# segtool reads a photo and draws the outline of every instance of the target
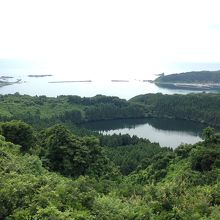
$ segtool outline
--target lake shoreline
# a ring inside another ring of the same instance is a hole
[[[93,132],[99,133],[103,135],[127,135],[127,134],[131,137],[135,135],[139,138],[143,138],[148,140],[152,143],[159,143],[161,147],[171,147],[174,149],[178,146],[182,144],[182,142],[185,144],[193,144],[198,142],[202,140],[202,133],[204,126],[195,122],[190,122],[186,120],[170,119],[148,118],[138,118],[134,119],[120,119],[106,120],[92,121],[80,124],[79,127],[87,129]],[[181,142],[178,140],[182,140]]]
[[[216,128],[219,128],[220,131],[220,125],[213,125],[209,123],[205,122],[202,120],[193,120],[181,118],[177,118],[168,116],[161,117],[155,116],[147,116],[145,117],[139,117],[123,118],[118,118],[106,119],[90,120],[86,120],[79,123],[77,124],[80,126],[88,123],[105,122],[112,121],[123,120],[127,121],[125,120],[137,120],[144,119],[142,120],[151,119],[161,119],[161,120],[165,119],[170,120],[168,119],[173,120],[177,120],[187,122],[200,123],[202,125],[207,126],[205,127],[212,126]]]

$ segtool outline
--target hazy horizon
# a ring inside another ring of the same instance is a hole
[[[98,79],[102,80],[107,79],[107,80],[112,79],[123,79],[132,80],[136,79],[138,80],[151,79],[155,79],[158,74],[164,73],[165,75],[184,72],[193,71],[200,71],[204,70],[213,71],[220,70],[220,63],[176,63],[165,67],[159,67],[162,69],[154,72],[146,71],[146,74],[134,73],[120,74],[116,74],[112,73],[111,75],[106,75],[104,74],[100,76],[99,74],[89,72],[83,74],[79,74],[67,64],[68,68],[68,73],[61,70],[57,70],[48,66],[46,62],[42,63],[43,62],[36,61],[12,59],[0,59],[0,76],[3,75],[22,76],[26,76],[29,74],[51,74],[57,77],[57,79],[85,79],[98,80]],[[64,69],[66,71],[65,66]]]
[[[28,61],[37,64],[35,67],[48,73],[57,74],[67,78],[94,78],[99,79],[104,78],[130,79],[134,78],[149,79],[155,78],[155,74],[163,73],[168,74],[188,71],[211,70],[220,69],[220,27],[219,4],[218,0],[191,1],[161,0],[149,1],[115,0],[109,1],[97,0],[91,1],[87,0],[77,1],[67,0],[63,1],[59,0],[36,1],[28,0],[9,0],[0,2],[0,23],[1,27],[0,44],[0,60],[13,60]],[[1,65],[0,72],[4,72]],[[43,63],[43,67],[39,67]]]

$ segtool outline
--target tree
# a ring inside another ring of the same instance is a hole
[[[13,121],[1,123],[0,125],[1,129],[0,130],[1,134],[5,137],[6,141],[9,141],[15,144],[21,145],[21,151],[25,152],[29,150],[32,146],[33,147],[35,139],[34,132],[33,128],[29,125],[21,121],[17,121],[13,120]]]
[[[203,136],[205,143],[212,143],[216,141],[215,130],[215,129],[209,126],[210,127],[205,128],[203,131]]]
[[[200,172],[209,171],[217,167],[218,169],[220,166],[219,160],[220,156],[220,153],[218,149],[219,148],[206,148],[202,147],[197,149],[192,152],[191,157],[192,169]]]
[[[100,147],[98,139],[91,137],[85,137],[81,138],[74,135],[63,125],[55,125],[45,131],[43,143],[46,148],[46,153],[45,155],[47,164],[50,170],[57,171],[64,175],[76,177],[80,175],[91,174],[97,176],[101,176],[108,165],[108,160],[105,156],[101,147]]]

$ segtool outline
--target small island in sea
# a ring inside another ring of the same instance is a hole
[[[30,77],[45,77],[54,76],[51,74],[38,74],[40,75],[36,74],[31,74],[27,76]]]
[[[158,79],[157,77],[154,81],[151,81],[157,85],[157,86],[171,89],[175,89],[196,90],[220,90],[220,70],[216,71],[197,71],[187,72],[176,74],[165,75],[164,73],[159,75]]]
[[[92,82],[92,80],[76,80],[72,81],[68,80],[69,81],[51,81],[47,83],[75,83],[88,82]]]
[[[111,80],[111,82],[129,82],[129,80]]]
[[[19,83],[21,83],[21,79],[17,79],[16,81],[9,81],[7,80],[12,78],[14,77],[4,76],[0,76],[0,87],[1,87],[14,84]]]
[[[0,79],[6,80],[7,79],[11,79],[15,77],[10,76],[0,76]]]

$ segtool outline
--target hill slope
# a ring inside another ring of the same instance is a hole
[[[159,93],[157,94],[149,94],[136,96],[128,101],[141,105],[145,108],[145,115],[149,117],[164,118],[169,118],[182,119],[194,121],[199,122],[206,123],[213,126],[220,126],[220,94],[208,93],[194,94],[182,95],[178,94],[172,95],[164,95]]]
[[[47,166],[43,167],[45,160],[41,160],[37,155],[25,154],[19,151],[19,146],[6,141],[4,137],[0,135],[0,219],[12,220],[25,219],[92,220],[98,219],[101,220],[113,220],[118,219],[125,220],[156,219],[154,220],[181,219],[219,219],[220,213],[220,186],[219,182],[220,172],[220,136],[214,134],[211,128],[206,129],[205,141],[192,145],[179,146],[175,151],[163,151],[140,161],[139,165],[135,171],[126,176],[119,174],[114,179],[112,171],[106,176],[96,177],[93,175],[81,175],[75,178],[67,175],[63,177],[60,172],[52,172],[51,169],[47,170]],[[74,156],[77,151],[73,155],[71,152],[72,146],[68,144],[59,148]],[[69,164],[67,160],[58,160],[53,158],[57,165]],[[53,136],[53,139],[49,133],[48,140],[53,141],[60,138],[56,131]],[[115,148],[114,151],[121,150],[125,151],[127,147],[125,147],[119,149]],[[127,152],[126,154],[131,160],[134,156]],[[77,154],[78,159],[76,161],[84,159]],[[72,135],[67,131],[67,134],[71,139]],[[73,167],[76,172],[80,167]],[[66,140],[72,141],[66,136]],[[81,149],[84,151],[84,144]],[[89,143],[91,148],[94,146]],[[51,132],[51,129],[45,133]],[[117,151],[113,154],[117,155]]]
[[[183,72],[184,73],[166,75],[162,74],[160,77],[156,78],[154,82],[157,83],[220,83],[220,70],[216,71],[201,71]]]

